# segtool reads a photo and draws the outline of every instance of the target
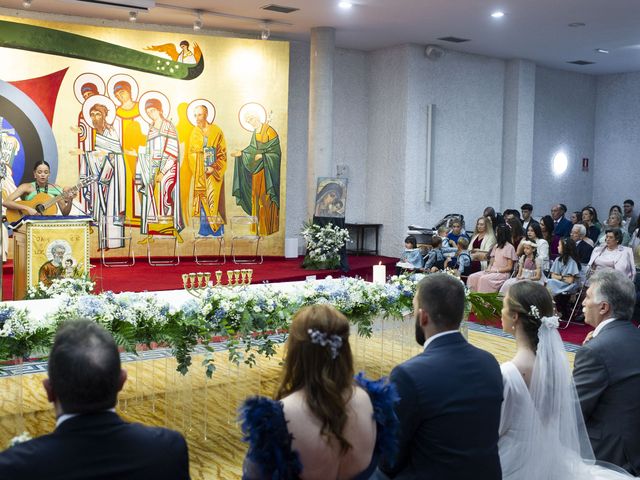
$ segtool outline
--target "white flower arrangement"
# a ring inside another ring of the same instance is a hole
[[[303,265],[305,268],[316,269],[336,269],[340,264],[340,251],[350,240],[349,231],[345,228],[341,228],[331,223],[322,226],[308,222],[304,227],[301,233],[307,244],[307,253]]]
[[[40,281],[38,285],[29,287],[26,296],[27,299],[36,299],[66,297],[75,297],[89,294],[95,289],[95,283],[88,277],[76,277],[74,278],[56,278],[51,281],[51,285],[47,286]]]
[[[308,282],[295,289],[284,291],[268,286],[260,287],[208,288],[201,298],[190,300],[179,307],[171,307],[168,302],[148,294],[116,294],[105,292],[98,295],[73,296],[62,298],[56,311],[46,316],[31,316],[27,310],[0,304],[0,360],[10,360],[23,357],[33,351],[46,352],[52,347],[54,330],[64,321],[79,318],[93,319],[112,333],[118,345],[133,353],[140,344],[160,343],[171,348],[178,362],[178,370],[185,374],[191,364],[191,352],[197,344],[208,344],[214,337],[227,343],[230,359],[235,362],[244,361],[251,365],[255,363],[255,353],[269,356],[276,352],[269,335],[287,331],[294,314],[303,306],[321,303],[331,304],[344,314],[357,329],[359,335],[368,336],[372,334],[373,320],[377,317],[401,318],[412,310],[412,302],[418,281],[425,275],[412,275],[392,276],[389,283],[381,285],[354,278]],[[468,293],[468,305],[476,314],[500,312],[501,299],[494,294]],[[208,376],[214,371],[213,360],[209,359],[205,363]]]

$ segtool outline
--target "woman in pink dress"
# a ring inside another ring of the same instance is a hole
[[[482,293],[497,292],[506,280],[510,277],[513,270],[513,262],[517,260],[516,252],[514,246],[509,242],[510,236],[510,231],[508,225],[500,224],[496,230],[497,242],[490,254],[490,261],[486,270],[470,275],[467,280],[467,285],[472,291],[476,291]]]

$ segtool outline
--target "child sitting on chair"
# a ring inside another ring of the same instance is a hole
[[[405,238],[405,248],[401,256],[400,260],[396,265],[396,274],[400,273],[404,270],[409,270],[422,269],[423,264],[423,260],[420,249],[417,246],[417,242],[414,236],[410,235]]]
[[[447,258],[445,262],[445,268],[453,269],[458,277],[470,275],[471,257],[468,251],[469,242],[468,238],[460,235],[457,241],[457,250],[454,256]]]
[[[435,236],[432,240],[432,248],[427,255],[424,267],[424,271],[427,273],[436,272],[440,270],[444,269],[445,257],[442,248],[443,239],[439,236]]]

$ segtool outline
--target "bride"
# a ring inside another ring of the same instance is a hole
[[[553,314],[553,303],[549,291],[540,284],[528,281],[515,283],[506,294],[502,311],[503,331],[514,334],[517,348],[515,357],[501,366],[504,384],[504,398],[500,426],[499,454],[505,480],[562,480],[625,479],[634,478],[617,466],[596,462],[588,437],[563,345],[557,329],[559,320]]]

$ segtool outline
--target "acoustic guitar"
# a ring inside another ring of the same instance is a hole
[[[62,194],[54,196],[44,192],[40,192],[31,199],[18,201],[15,203],[28,206],[36,210],[40,216],[51,216],[56,215],[58,203],[66,197]],[[98,176],[88,176],[72,187],[67,193],[75,195],[79,189],[98,181]],[[18,221],[24,216],[21,210],[17,210],[7,208],[6,217],[8,222],[13,223]]]

